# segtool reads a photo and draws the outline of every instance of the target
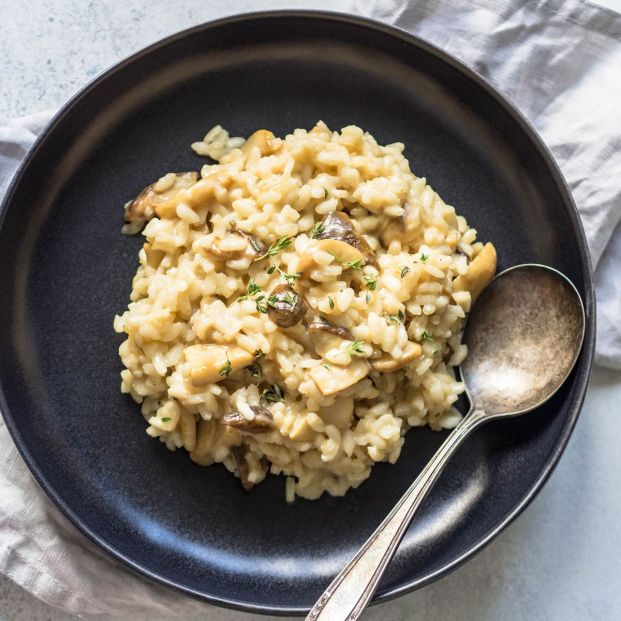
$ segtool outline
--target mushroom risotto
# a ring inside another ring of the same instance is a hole
[[[477,232],[410,169],[400,142],[381,147],[370,134],[353,125],[335,133],[319,122],[310,132],[299,128],[282,140],[261,129],[247,139],[233,138],[218,125],[191,148],[215,160],[197,172],[169,172],[125,205],[126,233],[138,232],[144,225],[144,241],[127,311],[114,319],[115,330],[128,336],[119,349],[123,365],[121,389],[140,404],[149,435],[160,439],[170,449],[185,448],[194,462],[204,466],[219,462],[239,477],[246,491],[263,480],[268,471],[286,476],[286,498],[317,498],[325,491],[337,497],[364,482],[376,462],[397,460],[408,428],[427,425],[436,430],[454,427],[461,417],[453,405],[464,388],[452,371],[468,354],[459,336],[470,305],[496,272],[495,246],[474,241]]]

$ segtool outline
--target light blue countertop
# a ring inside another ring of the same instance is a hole
[[[595,368],[581,417],[561,462],[542,492],[522,515],[472,561],[444,579],[404,597],[368,611],[365,618],[371,621],[423,620],[488,621],[608,620],[621,619],[621,491],[618,473],[621,469],[621,434],[617,425],[621,395],[621,374]],[[84,2],[80,0],[3,0],[0,9],[0,116],[15,116],[58,107],[91,77],[121,58],[162,37],[189,26],[232,13],[271,8],[319,8],[344,11],[352,4],[346,0],[301,1],[262,0],[187,0],[177,3],[167,0],[125,0],[121,2]],[[0,576],[0,621],[65,621],[76,618],[46,605]],[[215,609],[208,616],[209,621],[253,620],[266,618]],[[602,4],[621,11],[621,0],[601,0]]]

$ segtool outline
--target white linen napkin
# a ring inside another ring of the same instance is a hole
[[[526,3],[516,0],[425,0],[413,3],[402,0],[359,1],[358,11],[413,32],[462,59],[508,96],[537,128],[555,156],[571,188],[583,220],[594,263],[597,267],[598,329],[597,361],[621,370],[621,268],[621,200],[621,15],[575,0],[547,0]],[[210,620],[231,619],[232,613],[213,608],[140,578],[106,557],[61,515],[34,483],[17,452],[0,417],[0,571],[37,596],[68,611],[83,614],[105,613],[125,618],[138,614],[182,617],[208,610]],[[48,111],[15,120],[0,119],[0,197],[4,193],[10,179],[35,138],[52,115]]]

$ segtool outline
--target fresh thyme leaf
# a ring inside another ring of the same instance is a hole
[[[260,401],[273,403],[280,402],[284,402],[284,396],[282,391],[278,384],[274,384],[269,388],[263,390],[260,397]]]
[[[426,341],[433,340],[431,334],[426,330],[422,332],[421,337],[423,341]]]
[[[276,267],[274,264],[267,269],[267,273],[270,275],[273,274],[276,269]]]
[[[326,325],[330,325],[330,323],[325,317],[321,316],[318,317],[320,318],[318,318],[320,322]]]
[[[410,270],[411,269],[407,266],[402,266],[401,269],[401,279],[403,279],[407,274]]]
[[[387,314],[385,315],[384,315],[386,322],[389,326],[390,323],[401,323],[401,319],[399,315],[391,315]]]
[[[349,344],[347,348],[349,352],[354,353],[364,353],[364,345],[363,341],[359,340],[355,340]]]
[[[330,295],[328,298],[328,301],[330,309],[334,309],[335,306],[334,301]]]
[[[405,322],[405,313],[401,310],[399,310],[398,315],[399,320],[403,323]]]
[[[232,369],[232,365],[227,355],[227,359],[226,362],[223,366],[218,372],[219,376],[226,377],[231,373]]]
[[[313,239],[317,238],[320,235],[325,231],[325,226],[321,223],[319,222],[314,224],[309,233],[309,237]]]
[[[377,280],[374,278],[365,276],[364,279],[366,283],[369,290],[373,291],[376,289],[377,285]]]
[[[422,253],[420,257],[420,261],[424,263],[425,262],[429,259],[429,255]]]
[[[247,290],[248,294],[248,296],[253,296],[257,294],[257,293],[261,291],[261,286],[257,285],[254,279],[255,278],[251,278],[249,282]]]
[[[279,239],[271,244],[265,253],[256,260],[259,260],[268,257],[273,256],[277,254],[291,245],[292,241],[291,236],[284,236]]]
[[[328,364],[326,363],[322,363],[322,366],[328,370],[330,371],[332,367]]]
[[[282,277],[287,283],[289,286],[293,286],[295,282],[295,280],[301,276],[301,273],[298,272],[294,273],[287,273],[282,270],[279,267],[278,270]]]
[[[351,269],[356,270],[360,270],[361,268],[361,261],[362,260],[358,259],[357,260],[343,263],[344,266]]]
[[[169,422],[173,419],[170,417],[162,417],[160,420],[165,423],[168,422]]]
[[[254,353],[254,357],[258,359],[265,356],[265,354],[261,349],[257,349]]]
[[[327,188],[324,187],[323,190],[324,188],[324,199],[327,198],[329,193]]]
[[[256,299],[256,308],[260,313],[267,314],[267,308],[264,302],[265,296],[262,295],[257,298]]]
[[[248,367],[248,369],[252,376],[260,380],[262,379],[262,369],[260,365],[261,364],[255,363]]]

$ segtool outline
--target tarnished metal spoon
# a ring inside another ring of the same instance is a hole
[[[416,511],[449,460],[467,436],[485,422],[529,412],[545,402],[560,388],[575,364],[583,342],[585,323],[584,307],[576,288],[561,272],[542,265],[528,264],[511,268],[496,276],[480,297],[469,316],[464,335],[470,353],[460,368],[471,405],[468,413],[451,433],[391,512],[354,557],[336,577],[310,611],[306,621],[356,621],[366,607]]]

